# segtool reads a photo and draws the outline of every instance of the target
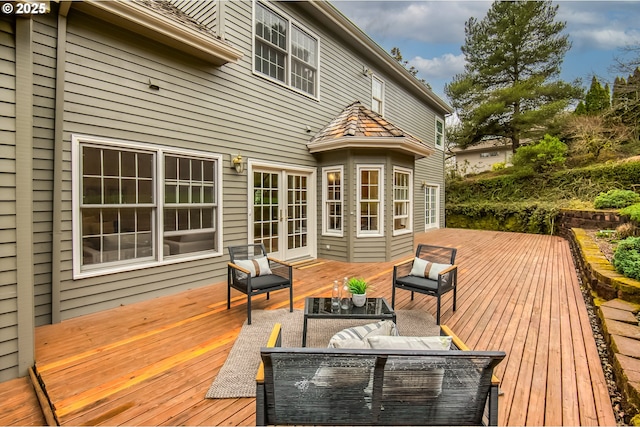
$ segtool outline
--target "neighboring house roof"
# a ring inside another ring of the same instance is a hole
[[[155,1],[149,0],[115,0],[111,1],[89,0],[74,2],[65,2],[65,7],[61,14],[66,14],[69,7],[76,9],[105,20],[113,24],[150,38],[154,40],[217,65],[221,65],[230,62],[235,62],[242,57],[242,53],[222,39],[212,31],[185,14],[180,10],[166,1],[162,0]]]
[[[392,149],[412,154],[417,158],[425,157],[435,152],[419,139],[409,134],[377,113],[367,108],[360,101],[356,101],[348,106],[325,127],[318,132],[307,145],[310,152],[315,153],[347,148],[381,148]]]
[[[490,139],[484,140],[479,143],[469,147],[465,148],[457,147],[453,147],[451,150],[454,154],[459,153],[471,153],[479,151],[485,151],[489,149],[507,149],[511,150],[512,144],[510,139],[506,138],[494,138]]]

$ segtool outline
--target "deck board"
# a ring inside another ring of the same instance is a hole
[[[442,300],[442,320],[472,348],[504,350],[508,355],[495,371],[501,382],[499,425],[614,425],[615,420],[568,243],[559,237],[471,230],[442,229],[418,234],[415,241],[458,247],[459,285],[456,313],[452,309],[452,293],[448,293]],[[44,380],[63,425],[250,425],[255,423],[255,399],[208,399],[203,396],[225,360],[246,318],[246,298],[234,291],[231,310],[226,309],[226,283],[216,283],[202,288],[36,328],[37,367]],[[294,306],[302,309],[305,297],[330,294],[333,280],[355,275],[368,278],[372,295],[390,297],[393,262],[352,264],[327,260],[295,267]],[[25,416],[25,407],[36,413],[36,404],[19,408],[0,407],[0,425],[41,425],[45,420]],[[396,309],[427,310],[435,316],[435,299],[417,294],[412,302],[409,291],[397,291]],[[273,292],[268,302],[263,296],[254,299],[254,309],[288,308],[288,292]],[[13,396],[7,383],[0,384],[0,396]],[[25,399],[30,390],[13,386]]]

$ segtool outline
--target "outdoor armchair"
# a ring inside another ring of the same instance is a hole
[[[255,295],[266,293],[269,300],[269,292],[289,288],[290,311],[293,311],[293,279],[292,266],[282,261],[267,257],[266,248],[261,244],[250,244],[239,246],[232,246],[228,247],[230,258],[228,265],[228,277],[227,310],[231,305],[231,287],[247,295],[247,323],[251,325],[251,298]]]
[[[440,325],[441,298],[446,292],[453,291],[453,311],[456,311],[457,277],[457,268],[455,264],[456,248],[419,244],[414,259],[405,261],[394,266],[392,286],[392,308],[395,308],[395,298],[396,288],[411,291],[411,299],[413,301],[415,292],[437,297],[437,310],[436,323]]]

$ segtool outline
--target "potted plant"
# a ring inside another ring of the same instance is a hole
[[[366,300],[366,293],[368,286],[367,282],[362,278],[357,278],[353,277],[348,280],[347,284],[352,295],[353,304],[357,307],[361,307],[365,304]]]

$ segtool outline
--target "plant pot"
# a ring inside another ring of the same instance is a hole
[[[367,297],[366,294],[352,294],[352,299],[354,306],[359,307],[363,307],[366,302]]]

